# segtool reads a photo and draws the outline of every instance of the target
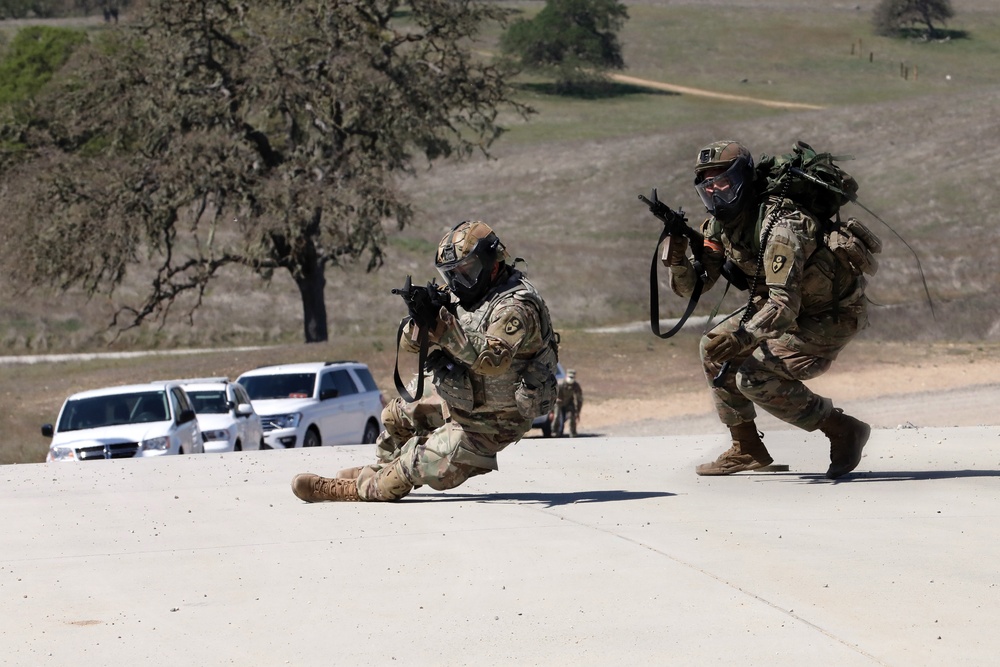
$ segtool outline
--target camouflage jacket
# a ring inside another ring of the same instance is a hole
[[[560,408],[572,410],[579,413],[582,408],[583,402],[583,392],[578,382],[567,379],[559,383],[557,393],[557,403]]]
[[[865,278],[847,269],[824,243],[820,222],[789,200],[769,199],[763,208],[757,226],[748,233],[744,229],[742,238],[732,238],[714,218],[707,219],[702,228],[705,239],[704,265],[707,275],[704,291],[709,289],[720,279],[722,266],[728,257],[751,279],[757,271],[759,247],[766,234],[762,265],[763,272],[758,281],[754,300],[756,311],[744,328],[758,340],[774,338],[803,326],[813,329],[812,323],[864,302]],[[683,265],[671,267],[671,288],[679,295],[687,297],[693,292],[696,279],[689,259]]]
[[[517,271],[509,270],[507,279],[493,290],[470,312],[458,305],[455,317],[442,307],[439,325],[429,350],[443,350],[450,363],[434,365],[434,386],[447,406],[450,418],[468,431],[487,434],[500,445],[519,439],[530,427],[534,417],[550,410],[555,394],[555,369],[558,360],[554,334],[546,305],[533,286]],[[410,342],[410,352],[416,347]]]

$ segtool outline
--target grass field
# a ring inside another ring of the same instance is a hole
[[[925,354],[946,343],[971,347],[1000,339],[1000,300],[993,294],[1000,279],[1000,191],[996,188],[1000,50],[1000,8],[985,0],[962,3],[948,29],[968,37],[944,42],[896,41],[872,35],[869,3],[823,3],[807,0],[717,2],[647,2],[628,5],[631,17],[622,33],[628,75],[731,94],[822,105],[818,111],[788,111],[618,85],[598,100],[545,96],[541,80],[524,78],[520,95],[538,112],[527,119],[504,117],[511,130],[495,145],[493,159],[438,165],[401,184],[418,206],[414,224],[401,232],[390,230],[387,265],[371,275],[359,267],[328,271],[327,299],[333,343],[301,346],[300,304],[292,281],[281,274],[265,286],[247,274],[229,273],[211,290],[202,309],[164,324],[120,333],[106,329],[112,311],[142,287],[142,269],[113,297],[45,292],[17,293],[0,284],[0,354],[264,345],[267,351],[30,366],[0,365],[0,419],[6,427],[1,462],[38,461],[45,451],[37,426],[53,419],[62,399],[73,390],[171,375],[236,374],[252,366],[283,360],[357,357],[372,364],[383,390],[391,390],[391,339],[404,308],[388,291],[410,274],[420,281],[432,278],[431,251],[445,229],[462,219],[481,218],[493,225],[547,298],[557,327],[564,332],[564,357],[593,377],[604,377],[592,401],[668,385],[675,352],[684,381],[700,380],[691,360],[695,336],[663,344],[648,334],[592,335],[587,328],[648,318],[648,269],[659,227],[635,196],[657,186],[661,198],[699,218],[689,170],[698,147],[720,137],[740,138],[756,153],[786,152],[797,138],[856,159],[844,165],[861,183],[860,197],[915,249],[936,305],[936,321],[924,301],[917,261],[902,240],[858,208],[851,209],[880,233],[887,246],[869,293],[877,304],[863,342],[876,353],[903,353],[909,340]],[[661,315],[678,315],[685,304],[663,288]],[[699,310],[703,315],[718,304],[718,294],[708,294]],[[543,6],[538,1],[512,4],[527,15]],[[489,33],[477,47],[495,51],[496,33]],[[741,299],[731,294],[720,307],[736,306]]]

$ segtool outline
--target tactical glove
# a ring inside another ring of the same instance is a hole
[[[734,331],[717,335],[707,342],[704,349],[707,358],[714,363],[722,364],[744,353],[754,345],[755,341],[752,335],[741,327]]]
[[[665,266],[670,267],[685,266],[686,254],[689,245],[687,237],[680,235],[670,235],[667,239],[663,255],[661,260]]]

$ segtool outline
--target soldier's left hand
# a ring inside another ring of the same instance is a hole
[[[705,345],[705,354],[710,361],[720,364],[724,363],[744,353],[754,344],[753,335],[741,328],[735,331],[719,334],[709,340]]]
[[[443,305],[439,309],[437,320],[433,329],[428,330],[428,341],[435,343],[439,342],[446,330],[454,323],[455,319],[453,315]]]

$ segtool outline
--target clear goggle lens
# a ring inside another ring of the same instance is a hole
[[[483,267],[481,259],[477,255],[473,254],[464,258],[452,267],[439,267],[439,271],[446,282],[451,286],[458,285],[465,288],[470,289],[476,286]]]
[[[730,204],[737,199],[744,183],[744,170],[740,161],[735,161],[726,172],[717,176],[696,182],[695,187],[705,207],[710,211],[714,211],[716,206]]]

